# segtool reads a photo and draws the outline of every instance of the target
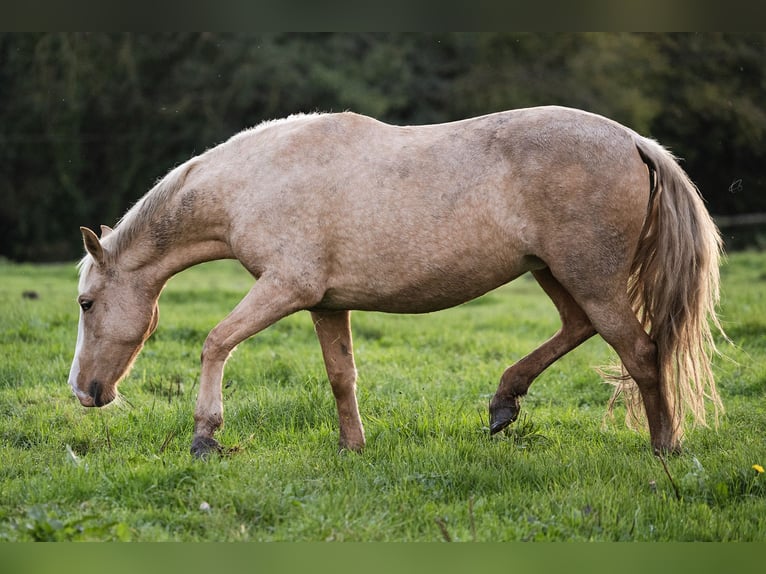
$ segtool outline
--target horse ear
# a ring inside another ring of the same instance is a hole
[[[100,266],[104,263],[104,250],[97,236],[93,231],[86,227],[80,227],[83,238],[84,245],[86,250]]]
[[[100,227],[101,231],[101,239],[102,239],[109,235],[114,230],[110,227],[105,225],[101,225]]]

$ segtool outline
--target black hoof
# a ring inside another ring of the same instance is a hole
[[[510,406],[504,406],[490,407],[490,435],[493,435],[501,431],[507,427],[517,419],[519,412],[518,404]]]
[[[210,437],[195,436],[190,450],[191,454],[196,458],[205,460],[211,453],[222,454],[223,449],[219,443],[214,439]]]

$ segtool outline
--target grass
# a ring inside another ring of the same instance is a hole
[[[715,367],[727,411],[717,430],[698,428],[687,433],[684,455],[667,459],[667,472],[650,451],[647,434],[626,430],[620,417],[604,422],[605,405],[612,391],[591,368],[612,361],[612,351],[597,337],[553,365],[532,387],[519,422],[492,439],[487,434],[487,405],[503,370],[558,329],[557,313],[533,280],[524,278],[459,308],[424,316],[399,316],[370,313],[353,314],[360,405],[369,443],[363,454],[338,453],[335,409],[308,313],[295,314],[241,345],[226,367],[224,396],[226,424],[218,437],[233,453],[201,463],[189,455],[200,349],[206,335],[248,289],[252,281],[233,261],[198,266],[173,279],[161,299],[161,322],[121,389],[127,401],[99,411],[81,408],[65,382],[77,335],[76,276],[74,265],[29,266],[0,263],[0,540],[271,541],[492,541],[531,540],[682,541],[766,539],[766,476],[752,467],[766,463],[766,254],[734,253],[723,270],[723,320],[736,346],[721,344],[725,355]]]

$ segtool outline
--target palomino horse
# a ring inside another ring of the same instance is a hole
[[[124,216],[114,230],[103,226],[100,240],[89,228],[81,229],[87,253],[81,263],[78,301],[81,308],[77,344],[68,382],[83,406],[104,406],[117,396],[116,387],[158,324],[158,298],[169,277],[193,265],[214,259],[235,258],[258,280],[233,311],[210,332],[203,346],[192,452],[199,456],[221,448],[212,435],[223,424],[222,375],[228,356],[239,343],[297,310],[310,310],[339,414],[340,447],[360,451],[365,441],[356,398],[356,375],[350,323],[350,309],[419,314],[462,304],[530,271],[559,310],[563,327],[552,338],[505,371],[489,407],[492,434],[501,430],[518,417],[519,403],[534,379],[548,366],[597,332],[615,349],[623,365],[622,388],[642,403],[654,450],[677,451],[687,413],[705,424],[705,396],[720,405],[710,367],[718,294],[720,237],[695,187],[667,150],[619,124],[591,113],[559,107],[541,107],[503,112],[451,123],[411,127],[396,127],[353,113],[298,115],[251,128],[173,169]]]

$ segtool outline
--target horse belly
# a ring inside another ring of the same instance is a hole
[[[405,257],[394,260],[375,258],[359,268],[364,272],[338,273],[330,278],[324,297],[317,308],[326,309],[347,309],[399,313],[426,313],[453,307],[476,298],[512,280],[526,272],[545,265],[535,257],[518,256],[510,260],[489,259],[480,257],[469,259],[444,261],[432,260],[427,263]],[[392,265],[393,260],[399,264]]]

